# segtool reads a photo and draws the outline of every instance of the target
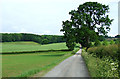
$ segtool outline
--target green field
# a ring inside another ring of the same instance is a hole
[[[30,52],[26,53],[20,54],[6,54],[2,55],[2,76],[5,77],[28,77],[33,76],[38,73],[41,72],[42,72],[42,74],[46,73],[48,71],[56,65],[62,61],[66,58],[72,55],[73,51],[50,51],[46,52],[28,53]],[[58,50],[67,49],[66,45],[64,44],[66,43],[57,43],[44,45],[40,45],[36,43],[32,42],[14,42],[10,43],[3,43],[3,52],[14,52],[12,51],[16,52],[27,51],[46,50]],[[74,52],[76,52],[78,49],[79,48],[75,48]]]
[[[2,53],[6,53],[17,52],[32,51],[39,51],[52,50],[60,50],[69,49],[66,47],[66,43],[55,43],[51,44],[41,45],[37,43],[33,42],[5,42],[3,43],[2,44]]]
[[[68,55],[70,56],[71,52],[72,51],[69,51],[65,52],[52,52],[40,53],[26,54],[10,55],[3,55],[2,58],[2,63],[3,61],[2,66],[2,71],[3,69],[2,76],[5,77],[12,77],[21,76],[21,74],[25,76],[29,76],[31,73],[32,71],[32,75],[35,74],[36,71],[38,71],[38,72],[46,66],[49,65],[49,66],[53,64],[54,63],[59,63],[61,59],[62,59]],[[29,75],[28,73],[29,71]]]

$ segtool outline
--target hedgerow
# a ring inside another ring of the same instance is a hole
[[[103,45],[95,47],[92,47],[88,49],[88,53],[95,55],[100,58],[106,57],[110,57],[115,60],[116,59],[118,58],[118,53],[119,55],[118,50],[118,45],[116,44],[111,44],[113,45],[103,46]]]

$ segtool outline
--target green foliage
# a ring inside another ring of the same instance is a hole
[[[70,40],[69,39],[66,43],[66,45],[69,49],[70,50],[74,50],[75,44],[76,46],[75,42],[74,42]]]
[[[118,45],[114,44],[112,45],[104,46],[92,47],[88,49],[88,51],[90,54],[94,54],[96,56],[100,58],[109,57],[111,57],[113,59],[117,59],[119,53],[118,52]]]
[[[117,39],[115,42],[115,44],[120,44],[120,39]]]
[[[107,46],[108,45],[108,41],[106,39],[104,42],[103,40],[103,45]]]
[[[91,42],[98,39],[98,37],[101,33],[103,35],[107,35],[107,34],[110,29],[109,25],[110,26],[113,20],[114,19],[109,19],[109,16],[107,15],[109,8],[108,6],[100,4],[101,3],[93,2],[87,2],[83,4],[78,6],[77,10],[73,10],[70,12],[69,13],[71,16],[70,21],[66,20],[68,21],[63,21],[63,25],[62,23],[63,29],[60,30],[64,32],[64,35],[67,40],[66,42],[71,39],[76,39],[71,41],[73,42],[80,43],[83,47],[85,47],[89,48],[91,46]],[[73,49],[73,43],[68,48],[72,46]],[[103,40],[105,39],[101,37],[101,40]],[[101,25],[101,27],[97,27],[100,25]],[[94,30],[96,29],[97,31]]]
[[[98,40],[96,40],[94,44],[96,46],[102,45],[100,44],[102,43]]]
[[[114,42],[112,39],[110,42],[111,45],[115,43]]]
[[[65,31],[64,36],[65,39],[66,37],[66,45],[69,49],[70,50],[74,50],[75,44],[75,38],[74,33],[74,29],[71,29],[72,25],[71,26],[72,23],[67,20],[68,21],[63,22],[63,29],[61,29],[61,31]]]
[[[42,42],[42,44],[48,44],[49,43],[48,39],[43,39]]]
[[[105,40],[105,36],[100,35],[98,39],[98,40],[103,41]]]
[[[23,41],[31,41],[36,42],[40,44],[44,44],[45,42],[45,44],[56,43],[65,42],[65,38],[64,40],[63,36],[53,35],[39,35],[24,33],[9,33],[11,34],[6,33],[0,33],[1,34],[2,34],[2,42],[10,42]],[[48,40],[48,41],[47,42],[47,40]],[[1,42],[1,41],[0,40],[0,42]]]
[[[94,38],[95,41],[97,38],[97,37],[96,33],[92,30],[91,30],[87,27],[81,27],[76,34],[77,34],[76,37],[77,41],[76,39],[76,42],[79,43],[84,47],[90,47],[91,46],[91,42]]]
[[[118,79],[120,78],[119,76],[118,69],[118,60],[114,61],[110,58],[108,57],[103,58],[101,59],[97,57],[94,56],[96,55],[91,54],[86,53],[88,52],[82,52],[82,55],[85,60],[87,66],[90,73],[91,77],[104,77],[106,79],[107,78],[108,79],[108,77],[118,77]]]

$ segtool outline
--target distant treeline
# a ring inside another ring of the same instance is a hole
[[[0,33],[1,34],[2,34],[2,40],[0,37],[0,42],[10,42],[23,41],[32,41],[36,42],[40,44],[45,44],[56,43],[65,42],[65,38],[64,40],[63,36],[55,35],[38,35],[25,33]]]
[[[46,44],[55,43],[66,42],[66,39],[65,41],[64,36],[54,35],[40,35],[25,33],[0,33],[0,35],[1,37],[2,35],[2,39],[0,36],[0,41],[1,42],[9,42],[24,41],[32,41],[36,42],[40,44]],[[98,39],[101,41],[104,41],[105,39],[110,40],[112,40],[116,38],[120,38],[120,35],[116,35],[115,37],[105,36],[100,35]]]

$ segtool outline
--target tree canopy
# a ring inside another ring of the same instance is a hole
[[[70,20],[63,21],[63,25],[62,23],[63,28],[60,30],[64,32],[64,37],[67,39],[66,44],[67,45],[69,49],[73,50],[74,47],[73,46],[75,46],[75,43],[79,43],[84,47],[85,47],[89,48],[91,44],[91,41],[94,40],[98,40],[99,35],[107,35],[108,31],[110,31],[110,26],[113,20],[114,19],[110,19],[108,14],[109,12],[109,6],[103,5],[99,3],[95,2],[87,2],[83,4],[78,6],[77,10],[73,10],[68,13],[72,16],[71,17]],[[70,44],[71,46],[69,46]]]
[[[63,36],[55,35],[38,35],[34,34],[22,33],[8,33],[10,34],[6,33],[0,33],[2,36],[2,38],[0,38],[0,42],[10,42],[23,41],[32,41],[36,42],[40,44],[44,44],[57,43],[64,42],[67,40],[63,39]]]

